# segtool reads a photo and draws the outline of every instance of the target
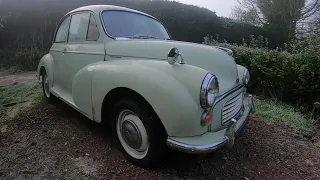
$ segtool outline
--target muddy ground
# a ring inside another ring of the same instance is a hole
[[[0,120],[0,179],[131,179],[240,179],[320,179],[320,141],[319,134],[304,134],[295,132],[290,128],[279,125],[268,125],[258,118],[251,118],[243,133],[239,136],[233,149],[223,149],[207,155],[191,155],[175,152],[170,153],[163,164],[158,168],[149,170],[136,167],[127,161],[116,148],[112,142],[111,137],[107,128],[92,122],[62,102],[53,105],[45,104],[35,106],[21,112],[14,119]]]

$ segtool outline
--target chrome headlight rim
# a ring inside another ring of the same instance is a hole
[[[248,69],[245,69],[243,75],[243,83],[244,85],[248,85],[250,80],[250,74]]]
[[[201,88],[200,97],[200,103],[202,108],[205,109],[211,108],[215,102],[218,96],[219,92],[219,84],[218,80],[216,76],[210,73],[208,73],[205,77],[202,84]],[[211,98],[213,97],[211,104],[208,100],[209,91],[210,85],[215,87],[217,91],[216,93],[211,93]]]

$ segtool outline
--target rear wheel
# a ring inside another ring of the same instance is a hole
[[[121,151],[126,157],[130,161],[136,165],[142,167],[153,167],[159,164],[165,155],[167,149],[166,145],[166,141],[167,135],[160,121],[155,113],[150,106],[146,103],[141,101],[126,99],[117,102],[115,105],[111,114],[112,126],[114,139],[118,145]]]
[[[45,70],[44,70],[41,75],[42,77],[42,87],[44,96],[47,102],[52,103],[55,101],[55,96],[53,94],[52,95],[50,91],[49,78]]]

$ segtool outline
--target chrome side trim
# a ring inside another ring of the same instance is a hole
[[[224,47],[216,46],[212,46],[219,49],[225,51],[228,55],[233,56],[233,51],[230,49]]]
[[[187,153],[192,154],[198,154],[209,153],[221,148],[227,144],[228,142],[228,138],[225,136],[222,140],[213,144],[203,145],[190,145],[186,144],[170,139],[170,136],[167,140],[167,146],[178,151]],[[248,103],[249,101],[248,107],[250,108],[246,118],[235,134],[237,135],[242,131],[244,127],[247,123],[251,114],[253,113],[254,109],[253,97],[249,95]]]
[[[104,53],[94,52],[80,51],[74,51],[70,50],[65,52],[66,53],[70,53],[81,54],[96,55],[104,55]]]
[[[57,52],[62,52],[62,50],[56,49],[50,49],[50,51]]]

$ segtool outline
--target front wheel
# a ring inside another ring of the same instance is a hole
[[[121,151],[126,157],[130,161],[136,165],[142,167],[152,167],[158,165],[165,155],[167,149],[166,144],[166,140],[167,136],[162,124],[157,116],[149,105],[143,102],[130,100],[121,100],[116,103],[113,109],[112,117],[111,117],[113,121],[112,125],[114,138],[118,145]]]

